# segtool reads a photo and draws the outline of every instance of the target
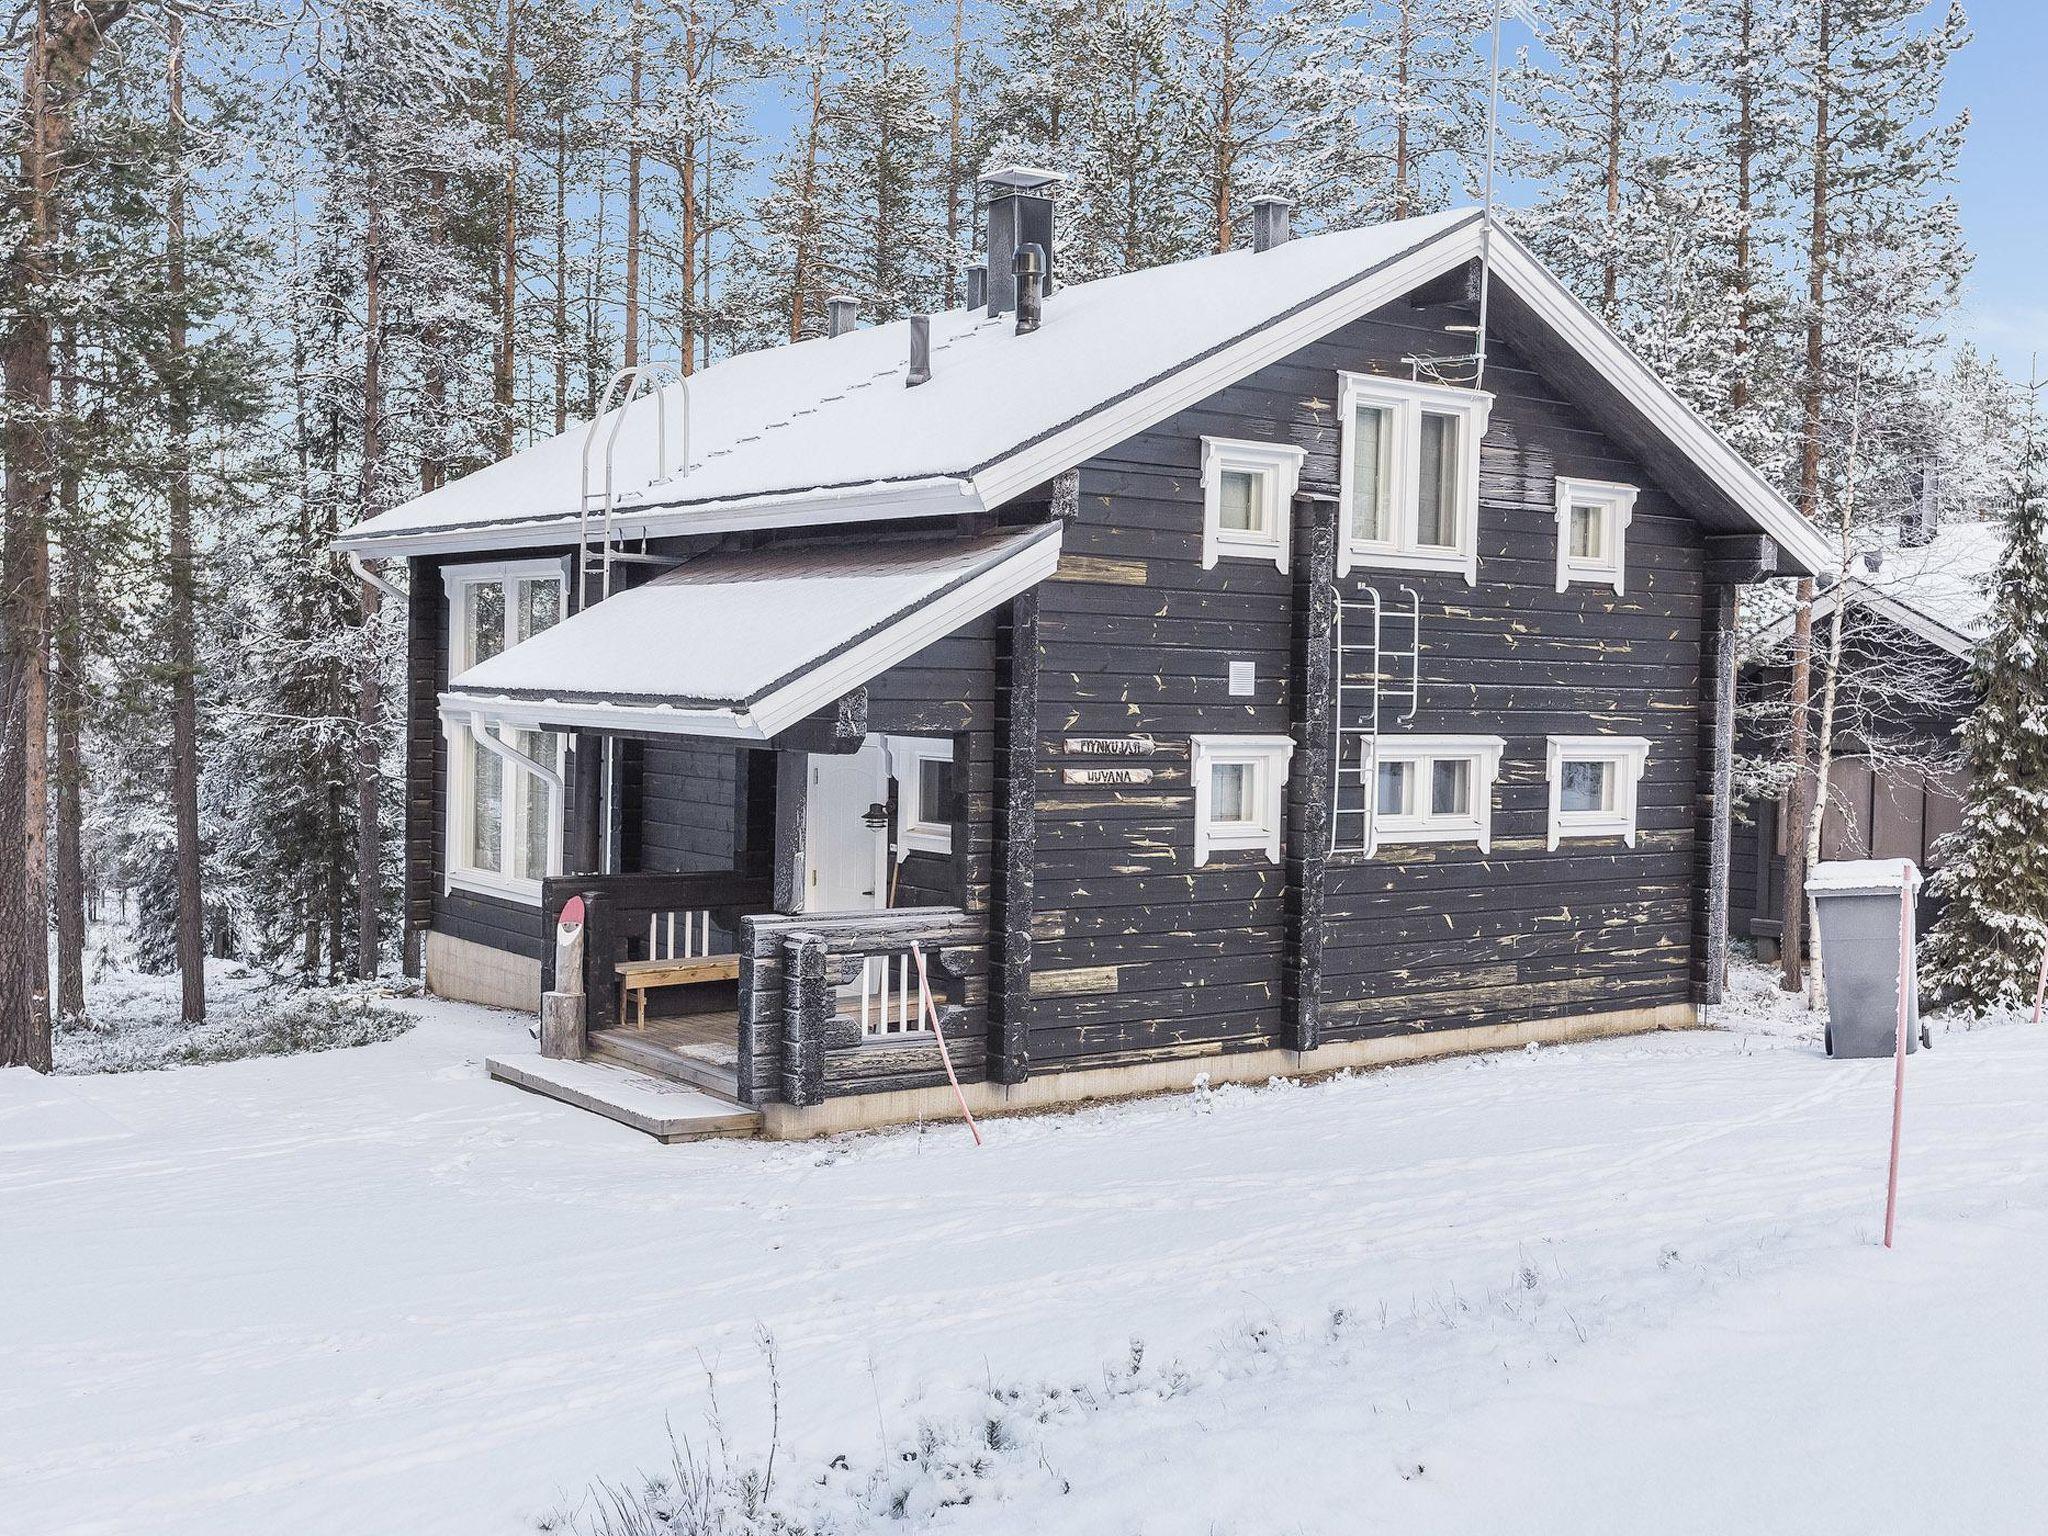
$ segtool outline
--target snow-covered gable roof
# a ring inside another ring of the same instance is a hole
[[[1240,250],[1063,287],[1047,299],[1039,331],[1018,335],[1012,316],[960,309],[931,317],[932,378],[908,388],[908,321],[731,357],[699,372],[659,405],[638,404],[619,432],[614,474],[623,537],[970,513],[994,508],[1228,384],[1476,257],[1484,241],[1484,216],[1467,209],[1289,241],[1263,252]],[[584,490],[585,427],[581,425],[348,530],[340,546],[370,555],[406,555],[573,543]],[[1825,548],[1768,484],[1658,381],[1503,228],[1490,241],[1494,274],[1601,370],[1650,424],[1696,462],[1746,525],[1775,536],[1795,566],[1825,563]],[[657,482],[657,420],[665,427],[672,455],[687,435],[687,470]],[[618,424],[616,414],[599,423],[600,441]]]
[[[2003,525],[1990,521],[1944,525],[1927,545],[1889,545],[1883,549],[1877,571],[1859,566],[1851,577],[1853,601],[1953,655],[1967,658],[1988,632],[1991,602],[1990,582],[2006,546]],[[1787,642],[1795,619],[1788,593],[1756,630],[1749,649],[1760,654]],[[1817,595],[1812,614],[1817,624],[1834,610],[1838,588]]]

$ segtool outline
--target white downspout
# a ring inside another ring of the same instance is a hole
[[[403,602],[409,601],[409,594],[406,589],[373,572],[366,566],[360,553],[353,549],[346,551],[347,564],[356,576],[382,593]]]
[[[554,791],[550,799],[549,834],[549,875],[560,874],[563,810],[566,788],[563,776],[558,770],[522,752],[491,732],[490,726],[481,712],[472,711],[469,716],[470,729],[475,739],[502,760],[539,778]]]

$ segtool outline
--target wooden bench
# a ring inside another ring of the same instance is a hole
[[[648,993],[656,989],[718,981],[737,980],[741,959],[737,954],[621,962],[616,967],[622,994],[622,1014],[632,1014],[635,1028],[645,1029]]]

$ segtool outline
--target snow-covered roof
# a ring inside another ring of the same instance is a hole
[[[1054,523],[969,537],[871,536],[857,542],[813,540],[702,555],[644,585],[618,593],[458,675],[440,697],[443,716],[512,724],[766,739],[1042,580],[1057,566],[1063,527]]]
[[[601,419],[593,435],[582,425],[362,523],[342,536],[341,547],[372,555],[406,555],[573,543],[585,494],[586,436],[596,439],[589,491],[602,488],[603,443],[616,437],[617,528],[625,538],[920,516],[949,516],[992,509],[1228,384],[1478,256],[1485,241],[1484,215],[1467,209],[1289,241],[1262,252],[1239,250],[1063,287],[1047,298],[1039,330],[1018,335],[1012,316],[960,309],[931,317],[932,378],[908,388],[908,320],[732,357],[704,369],[659,399]],[[1768,484],[1656,379],[1505,230],[1495,225],[1489,247],[1494,276],[1596,367],[1655,431],[1679,446],[1746,524],[1776,537],[1794,565],[1824,565],[1825,547]],[[672,473],[659,479],[659,426],[667,435]]]
[[[1930,542],[1919,546],[1885,545],[1877,571],[1870,571],[1860,562],[1850,578],[1855,603],[1875,612],[1955,656],[1968,657],[1988,631],[1991,602],[1990,582],[2005,548],[2005,530],[1999,522],[1987,521],[1943,525]],[[1789,598],[1756,632],[1752,649],[1762,651],[1784,643],[1791,633],[1794,617]],[[1838,588],[1817,595],[1812,611],[1816,623],[1834,610]]]

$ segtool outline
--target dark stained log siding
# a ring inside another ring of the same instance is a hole
[[[1359,569],[1345,589],[1373,582],[1390,601],[1408,583],[1423,596],[1421,710],[1409,731],[1504,736],[1489,857],[1471,845],[1388,846],[1372,861],[1341,853],[1326,866],[1321,1035],[1325,1040],[1688,1001],[1704,559],[1701,529],[1598,426],[1496,338],[1486,381],[1496,400],[1481,455],[1480,578]],[[1085,465],[1061,575],[1041,589],[1041,746],[1031,1054],[1033,1070],[1290,1043],[1282,1012],[1286,922],[1282,868],[1255,852],[1222,852],[1195,869],[1187,738],[1195,732],[1288,733],[1294,726],[1291,580],[1265,561],[1227,559],[1200,569],[1202,435],[1295,443],[1306,449],[1303,490],[1333,492],[1338,482],[1338,371],[1401,373],[1405,355],[1447,350],[1457,310],[1412,310],[1403,303],[1357,323],[1183,412]],[[1634,850],[1617,838],[1547,847],[1546,736],[1600,732],[1650,739]],[[1633,483],[1642,489],[1627,538],[1626,596],[1586,585],[1555,592],[1554,480],[1558,473]],[[1156,735],[1155,781],[1139,789],[1072,788],[1061,782],[1066,734]],[[1256,664],[1256,695],[1234,700],[1226,687],[1230,660]]]

